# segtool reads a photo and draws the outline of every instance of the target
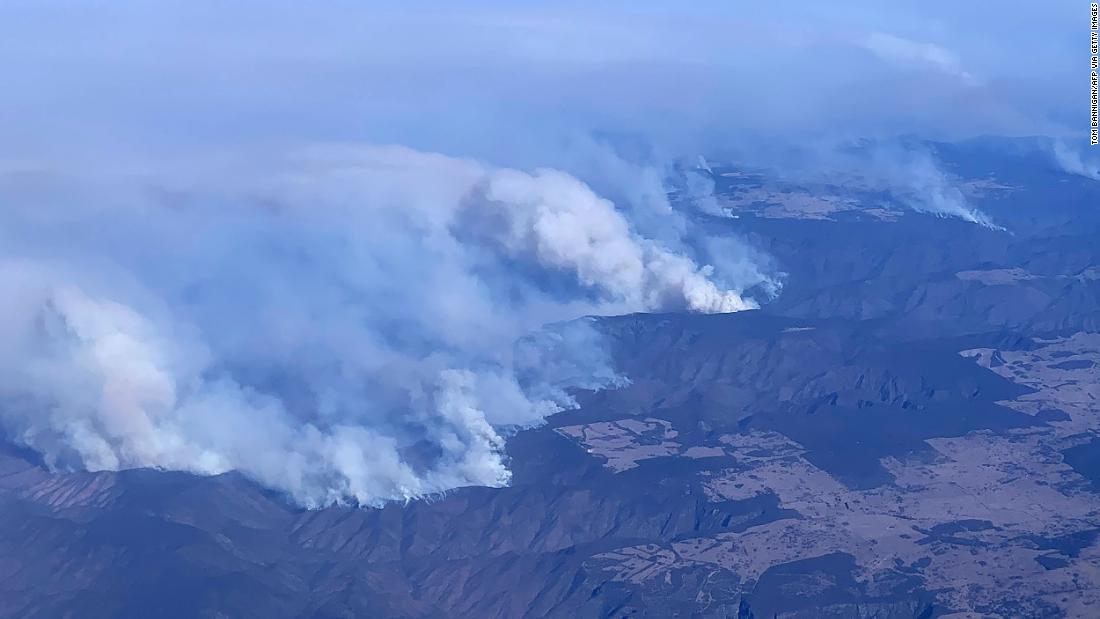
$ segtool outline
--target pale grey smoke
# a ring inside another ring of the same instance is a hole
[[[1062,140],[1056,140],[1051,143],[1051,150],[1056,163],[1064,172],[1095,180],[1100,180],[1100,164],[1095,160],[1087,162],[1081,151]]]
[[[973,206],[959,188],[956,180],[942,170],[934,156],[924,148],[914,147],[902,150],[885,148],[873,151],[872,158],[874,165],[872,173],[879,175],[879,182],[886,182],[886,189],[907,206],[917,211],[948,217],[954,217],[992,229],[1001,229],[985,213]]]
[[[629,384],[629,379],[616,373],[612,367],[606,348],[602,344],[598,331],[593,328],[594,317],[585,318],[547,325],[518,341],[515,348],[514,365],[517,377],[529,393],[570,406],[576,405],[573,397],[565,390],[572,388],[595,390],[613,386],[617,387]]]
[[[959,79],[963,84],[972,86],[978,84],[973,76],[963,68],[956,54],[934,43],[915,41],[883,32],[872,32],[861,41],[863,46],[885,60],[900,63],[927,67]]]
[[[918,212],[959,219],[995,230],[1004,230],[971,201],[963,191],[961,180],[945,170],[930,147],[925,143],[902,139],[850,142],[824,142],[777,149],[772,152],[755,152],[740,158],[751,167],[760,166],[776,177],[786,181],[867,190],[883,193],[888,200]]]
[[[310,507],[350,500],[364,505],[425,495],[467,485],[499,486],[510,481],[502,450],[507,429],[538,424],[548,415],[574,404],[567,390],[621,384],[589,322],[571,322],[514,343],[544,324],[588,315],[672,309],[727,313],[757,306],[741,292],[757,282],[701,264],[680,249],[641,235],[626,216],[639,206],[620,209],[569,174],[548,168],[527,172],[398,147],[320,148],[280,160],[222,166],[219,174],[187,167],[134,173],[93,169],[64,175],[29,169],[0,176],[0,198],[4,203],[0,234],[0,292],[10,301],[0,317],[0,420],[10,437],[40,452],[51,466],[110,470],[147,466],[209,474],[236,469]]]

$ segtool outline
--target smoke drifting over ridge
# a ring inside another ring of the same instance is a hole
[[[868,170],[871,182],[890,192],[898,200],[914,210],[944,217],[952,217],[993,229],[1000,229],[988,215],[972,205],[948,174],[943,171],[933,155],[924,148],[903,149],[886,147],[873,150],[871,154],[872,164]]]
[[[1087,147],[1065,140],[1054,140],[1049,145],[1050,151],[1056,165],[1065,172],[1094,180],[1100,180],[1100,165],[1095,159],[1088,157],[1084,151]]]
[[[973,204],[963,191],[961,180],[945,168],[930,145],[909,137],[872,140],[821,141],[807,145],[791,146],[783,143],[772,150],[757,149],[747,154],[739,153],[733,157],[741,164],[766,170],[770,174],[790,182],[831,185],[880,193],[883,200],[914,211],[940,217],[955,218],[995,230],[1004,231],[990,216]],[[698,199],[699,204],[707,204],[705,190]]]
[[[669,178],[694,210],[721,216],[709,174],[674,163],[735,147],[756,151],[773,145],[912,133],[931,136],[1038,133],[1076,124],[1078,78],[1068,69],[1077,14],[1069,7],[990,12],[947,2],[774,5],[631,3],[372,3],[325,5],[278,2],[71,5],[45,0],[0,5],[0,53],[9,59],[1,101],[0,170],[0,292],[12,299],[0,319],[0,422],[10,436],[40,451],[55,466],[100,469],[152,466],[206,473],[237,469],[309,506],[347,499],[368,503],[509,480],[500,449],[509,427],[533,424],[569,403],[568,386],[596,388],[622,381],[608,364],[596,333],[583,319],[526,336],[541,325],[597,314],[670,309],[720,313],[754,306],[744,290],[777,295],[780,283],[768,259],[735,238],[707,238],[667,198]],[[868,182],[916,208],[987,224],[937,167],[900,162],[875,167]],[[417,148],[328,148],[271,164],[267,154],[334,142],[397,143]],[[1000,32],[1035,32],[1029,43],[1005,50]],[[811,171],[831,174],[831,158]],[[218,173],[193,171],[197,159]],[[933,8],[942,20],[917,19]]]
[[[316,150],[247,180],[186,181],[186,192],[174,190],[172,175],[101,184],[34,174],[6,175],[0,193],[4,199],[0,291],[11,302],[4,313],[0,357],[0,420],[11,437],[41,452],[50,465],[98,470],[148,466],[210,474],[236,469],[310,507],[348,499],[364,504],[419,496],[465,485],[503,485],[510,479],[501,451],[507,427],[537,425],[546,415],[571,405],[565,387],[598,388],[621,380],[608,365],[598,338],[585,321],[565,323],[514,348],[516,341],[544,324],[587,315],[660,310],[730,312],[756,307],[742,292],[762,280],[719,286],[712,270],[687,252],[641,235],[621,210],[574,177],[556,170],[519,171],[394,146]]]

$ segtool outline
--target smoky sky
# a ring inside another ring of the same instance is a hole
[[[785,147],[816,152],[810,175],[852,166],[913,209],[997,227],[969,204],[927,150],[897,146],[891,136],[1044,135],[1059,140],[1051,158],[1083,175],[1096,175],[1075,144],[1087,114],[1086,7],[1071,3],[684,3],[15,2],[0,6],[0,291],[7,300],[0,329],[0,422],[7,437],[38,451],[51,467],[102,470],[149,467],[213,474],[235,469],[309,507],[347,501],[370,504],[510,480],[503,446],[508,434],[573,405],[571,391],[624,384],[587,316],[656,311],[733,312],[754,309],[783,290],[782,266],[731,230],[717,237],[694,224],[697,214],[717,214],[706,159],[732,153],[772,165]],[[883,141],[852,164],[839,146],[859,138]]]
[[[3,8],[0,51],[7,60],[0,109],[21,122],[4,124],[2,138],[25,147],[74,149],[73,139],[88,148],[148,148],[154,145],[273,143],[364,140],[524,164],[549,164],[552,143],[573,131],[615,131],[641,135],[670,149],[713,150],[727,140],[757,134],[790,138],[914,133],[952,137],[981,134],[1041,134],[1079,130],[1087,116],[1087,10],[1072,2],[986,4],[934,2],[693,3],[690,8],[674,3],[383,3],[137,3],[11,2]]]

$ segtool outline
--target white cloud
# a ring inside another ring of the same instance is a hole
[[[931,43],[914,41],[882,32],[873,32],[862,41],[863,46],[885,60],[897,63],[930,68],[958,78],[965,83],[971,85],[978,84],[973,76],[963,68],[956,54],[938,45]]]

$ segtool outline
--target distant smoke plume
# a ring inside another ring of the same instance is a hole
[[[917,146],[908,148],[878,147],[871,151],[870,177],[873,183],[878,183],[898,200],[914,210],[949,217],[954,217],[992,229],[1000,229],[985,213],[973,206],[958,187],[957,182],[942,170],[934,156],[926,149]]]
[[[1051,151],[1055,161],[1064,172],[1095,180],[1100,180],[1100,166],[1096,161],[1086,162],[1081,150],[1072,146],[1061,140],[1051,141]]]
[[[0,316],[0,421],[10,437],[39,451],[51,466],[106,470],[152,466],[208,474],[236,469],[310,507],[345,501],[370,504],[439,492],[464,485],[506,485],[510,477],[502,451],[508,429],[534,425],[572,403],[569,388],[595,389],[622,382],[588,321],[568,321],[584,315],[663,310],[734,312],[757,306],[742,291],[768,278],[733,247],[690,249],[681,236],[669,244],[641,233],[628,215],[642,206],[609,202],[570,174],[548,168],[527,172],[396,147],[321,149],[254,169],[238,166],[218,176],[190,171],[65,176],[32,169],[0,175],[0,293],[9,300]],[[733,255],[708,267],[698,256]],[[684,224],[669,212],[672,227]]]
[[[826,141],[806,146],[779,145],[772,150],[760,149],[737,156],[739,163],[750,168],[763,169],[783,181],[836,188],[841,191],[861,190],[879,193],[890,202],[915,211],[939,216],[956,218],[992,229],[1003,230],[994,220],[972,203],[961,189],[961,181],[943,168],[930,146],[925,142],[900,138],[896,139],[846,141]]]

